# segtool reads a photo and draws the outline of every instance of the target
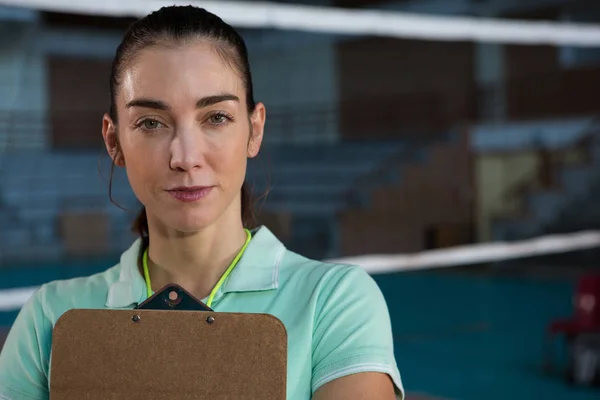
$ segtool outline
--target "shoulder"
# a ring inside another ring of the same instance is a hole
[[[311,324],[312,334],[311,338],[313,370],[311,386],[313,393],[320,387],[335,379],[355,373],[368,372],[377,372],[389,375],[394,383],[398,399],[402,397],[403,389],[400,375],[395,358],[391,323],[388,307],[382,292],[374,278],[358,265],[324,262],[308,259],[287,250],[282,265],[282,275],[288,277],[288,287],[298,288],[293,297],[298,304],[302,291],[310,293],[313,314]]]
[[[100,308],[104,306],[108,284],[118,273],[118,265],[101,273],[83,278],[53,281],[39,287],[28,299],[19,312],[10,330],[0,354],[0,398],[48,398],[48,381],[53,327],[60,316],[69,309],[78,308]]]
[[[317,296],[320,306],[326,301],[333,301],[337,298],[359,295],[364,299],[360,302],[376,301],[383,302],[383,296],[375,280],[361,266],[350,264],[342,264],[313,260],[288,250],[287,249],[281,263],[281,279],[285,282],[301,280],[304,291],[312,289],[313,294]]]
[[[267,286],[282,289],[278,293],[284,293],[292,299],[314,299],[315,295],[336,291],[351,290],[356,287],[373,288],[374,280],[360,266],[320,261],[306,257],[289,249],[264,225],[255,230],[253,238],[245,253],[234,279],[237,286],[249,286],[240,284],[240,281],[254,282],[259,280]]]
[[[64,312],[74,308],[104,308],[108,293],[109,287],[118,279],[120,268],[120,263],[102,272],[90,276],[61,280],[57,280],[46,283],[40,286],[27,304],[32,307],[39,307],[43,313],[51,322],[55,322]]]

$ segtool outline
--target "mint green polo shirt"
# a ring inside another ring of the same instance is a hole
[[[403,397],[402,383],[394,355],[390,319],[386,303],[377,284],[362,268],[355,266],[328,264],[308,259],[288,250],[265,226],[256,229],[244,254],[213,300],[212,307],[217,312],[269,313],[280,319],[286,327],[288,335],[288,400],[309,400],[319,387],[337,378],[361,372],[381,372],[389,375],[395,384],[398,400]],[[53,326],[59,317],[69,309],[131,309],[146,298],[145,282],[136,265],[141,241],[137,240],[122,255],[118,264],[102,273],[86,277],[47,283],[40,287],[21,310],[8,336],[0,357],[0,400],[48,399],[50,369],[49,364]]]

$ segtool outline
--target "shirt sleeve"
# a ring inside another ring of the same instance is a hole
[[[48,385],[48,369],[50,353],[52,328],[50,321],[46,318],[42,308],[40,290],[38,290],[21,309],[10,331],[0,354],[0,400],[44,400],[49,398]]]
[[[322,287],[317,304],[312,346],[313,358],[312,389],[313,393],[321,386],[335,379],[360,372],[381,372],[389,375],[394,382],[398,400],[404,398],[404,390],[394,354],[392,331],[389,313],[383,294],[373,278],[360,267],[353,266],[344,268],[335,272]]]

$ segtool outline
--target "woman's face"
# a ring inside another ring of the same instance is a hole
[[[258,104],[254,113],[248,116],[245,89],[239,74],[219,56],[210,43],[203,41],[177,46],[153,46],[140,51],[128,65],[120,77],[116,100],[118,119],[117,127],[105,114],[103,132],[107,148],[118,166],[125,166],[131,187],[139,200],[145,206],[149,221],[165,228],[187,233],[198,231],[221,219],[241,218],[240,193],[246,172],[247,158],[257,156],[261,144],[265,118],[264,105]],[[122,153],[120,158],[117,150],[119,145]]]

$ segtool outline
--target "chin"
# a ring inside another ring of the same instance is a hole
[[[164,221],[167,226],[177,231],[185,233],[193,233],[201,230],[213,224],[216,220],[216,216],[203,212],[203,213],[194,212],[196,213],[183,213],[183,215],[179,215],[169,220]]]

